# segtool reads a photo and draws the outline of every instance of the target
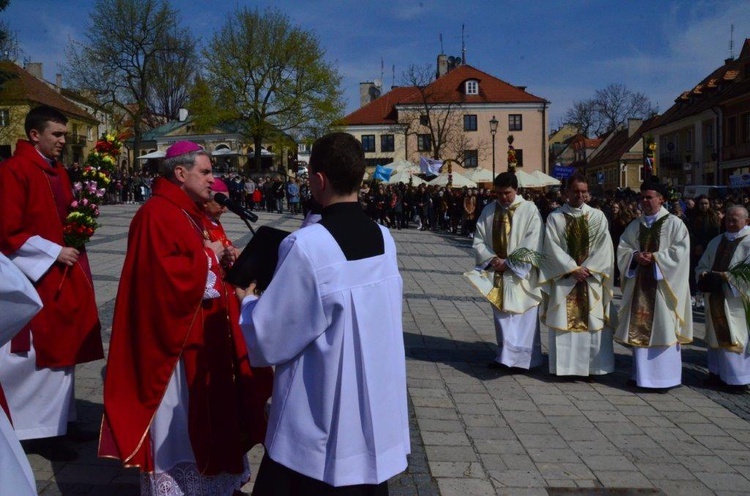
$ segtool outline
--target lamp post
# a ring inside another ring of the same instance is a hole
[[[490,121],[489,121],[491,137],[492,137],[492,176],[494,182],[495,174],[495,136],[497,132],[498,122],[494,115]]]

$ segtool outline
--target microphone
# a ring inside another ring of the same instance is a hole
[[[242,219],[252,221],[250,222],[255,222],[258,220],[258,216],[251,211],[246,209],[234,202],[230,199],[223,193],[218,192],[213,194],[213,200],[219,204],[227,208]]]

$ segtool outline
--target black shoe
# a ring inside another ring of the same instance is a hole
[[[22,446],[27,454],[37,454],[50,461],[55,461],[66,462],[76,460],[78,456],[77,452],[65,444],[60,436],[55,438],[34,439],[21,441]]]
[[[626,383],[626,387],[631,388],[638,388],[638,386],[636,380],[632,379],[628,379]]]
[[[709,373],[707,377],[704,382],[704,385],[709,386],[721,386],[723,383],[720,378],[719,374]]]
[[[495,361],[491,361],[487,366],[487,368],[495,370],[503,370],[507,368],[506,366],[502,364]]]
[[[720,387],[720,391],[732,394],[744,394],[748,389],[748,385],[730,385],[723,382]]]
[[[87,443],[99,439],[99,433],[92,431],[87,431],[82,429],[75,423],[69,423],[67,429],[66,440],[70,442],[77,443]]]

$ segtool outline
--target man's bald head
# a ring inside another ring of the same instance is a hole
[[[725,217],[725,223],[727,232],[731,233],[735,233],[739,231],[747,225],[748,217],[749,217],[748,210],[743,206],[739,205],[735,205],[729,208],[728,207]]]

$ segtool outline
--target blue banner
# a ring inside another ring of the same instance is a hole
[[[576,169],[575,167],[561,166],[553,166],[553,177],[560,179],[566,179],[572,176]]]

